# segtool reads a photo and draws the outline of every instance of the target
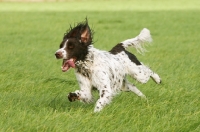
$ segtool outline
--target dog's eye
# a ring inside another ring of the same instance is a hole
[[[69,49],[73,49],[74,48],[74,44],[72,43],[68,43],[67,48]]]

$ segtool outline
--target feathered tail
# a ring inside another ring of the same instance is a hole
[[[140,33],[139,35],[134,38],[128,39],[122,42],[121,42],[123,47],[126,48],[130,46],[134,46],[132,47],[136,48],[137,52],[141,53],[141,54],[147,51],[144,46],[147,44],[150,44],[148,43],[152,42],[152,40],[150,32],[147,28],[144,28]]]

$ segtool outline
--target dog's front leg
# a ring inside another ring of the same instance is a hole
[[[94,112],[98,112],[102,110],[105,106],[106,105],[110,103],[113,97],[112,92],[107,89],[102,89],[104,90],[100,90],[100,98],[97,100],[96,105],[94,111]]]
[[[81,100],[79,101],[84,102],[89,103],[93,101],[93,100],[92,96],[91,91],[85,90],[76,90],[75,92],[71,92],[68,94],[68,98],[70,102],[72,102],[76,100]]]
[[[71,102],[77,100],[79,100],[83,102],[89,103],[93,101],[93,99],[91,91],[92,86],[91,85],[91,80],[90,82],[89,78],[86,77],[81,74],[77,73],[76,72],[76,76],[80,87],[80,90],[76,90],[75,92],[70,92],[68,95],[69,102],[70,100]]]

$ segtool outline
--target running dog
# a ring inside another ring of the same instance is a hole
[[[161,83],[160,77],[148,67],[141,63],[136,57],[136,56],[126,50],[130,46],[136,48],[138,52],[145,52],[144,44],[149,44],[152,40],[149,30],[145,28],[141,31],[139,35],[133,38],[123,41],[115,46],[109,51],[104,51],[94,48],[93,43],[93,30],[90,29],[87,19],[83,22],[79,23],[74,27],[70,27],[70,29],[65,33],[59,49],[56,51],[55,55],[57,59],[63,59],[63,63],[61,68],[63,72],[67,71],[71,68],[75,68],[75,74],[81,89],[74,92],[69,92],[68,97],[69,101],[79,100],[83,102],[89,103],[93,101],[92,92],[92,88],[95,87],[99,92],[99,99],[97,100],[94,112],[98,112],[102,110],[106,105],[110,103],[114,96],[121,91],[130,91],[134,92],[137,96],[145,97],[145,95],[126,79],[127,74],[136,80],[141,83],[146,83],[151,77],[157,84]]]

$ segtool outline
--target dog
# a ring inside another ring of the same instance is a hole
[[[104,51],[94,48],[93,43],[93,31],[90,27],[87,19],[84,21],[79,23],[74,27],[70,27],[70,29],[65,33],[59,49],[56,51],[55,55],[57,59],[63,59],[63,63],[61,68],[63,72],[69,71],[70,67],[75,69],[75,74],[81,90],[77,90],[68,94],[68,98],[70,102],[77,100],[88,103],[93,102],[92,89],[95,88],[99,91],[99,98],[96,103],[94,110],[94,112],[98,112],[102,110],[106,105],[110,103],[114,96],[121,91],[130,91],[141,97],[145,97],[146,96],[125,78],[129,75],[136,80],[141,83],[146,83],[151,77],[157,84],[161,83],[161,79],[158,74],[157,74],[138,60],[136,56],[125,49],[132,45],[137,51],[141,53],[145,52],[144,44],[149,44],[152,40],[149,30],[145,28],[141,31],[139,35],[134,38],[128,39],[119,43],[115,46],[109,51]]]

